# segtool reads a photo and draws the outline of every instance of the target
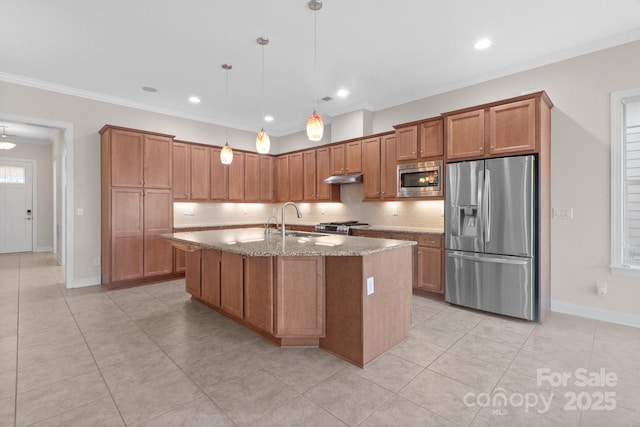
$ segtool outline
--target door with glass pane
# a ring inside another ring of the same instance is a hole
[[[33,226],[32,175],[32,164],[28,162],[13,161],[0,159],[0,253],[32,252],[33,248]]]

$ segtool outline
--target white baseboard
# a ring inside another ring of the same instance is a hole
[[[53,247],[37,247],[35,251],[36,252],[53,252]]]
[[[551,311],[583,317],[598,320],[640,328],[640,316],[631,314],[615,312],[613,311],[585,306],[551,300]]]
[[[73,286],[67,286],[67,288],[78,288],[91,286],[100,285],[101,281],[101,280],[100,276],[94,276],[96,277],[91,277],[80,279],[75,280],[72,285]]]

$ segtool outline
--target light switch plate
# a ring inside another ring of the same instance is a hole
[[[553,208],[552,215],[553,219],[566,220],[572,220],[573,218],[573,208]]]
[[[372,277],[368,277],[367,280],[367,295],[370,295],[374,293],[374,278]]]

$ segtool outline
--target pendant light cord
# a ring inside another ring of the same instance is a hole
[[[314,10],[314,86],[314,98],[313,102],[314,108],[315,113],[317,106],[317,10]]]
[[[227,120],[226,133],[225,142],[228,143],[229,127],[229,98],[228,93],[229,95],[229,88],[228,69],[229,68],[225,69],[226,85],[225,98],[226,96],[226,110]]]
[[[262,81],[261,86],[261,112],[262,116],[261,121],[264,121],[265,114],[265,110],[264,105],[265,105],[264,98],[264,54],[265,44],[261,44],[262,51],[261,64],[261,77]],[[263,125],[261,128],[264,129]]]

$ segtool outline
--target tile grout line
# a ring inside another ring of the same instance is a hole
[[[19,366],[18,364],[19,360],[18,356],[19,350],[19,328],[20,324],[19,320],[20,316],[21,274],[21,257],[22,256],[18,255],[18,296],[17,300],[16,323],[16,352],[15,357],[16,361],[15,368],[15,383],[14,406],[14,426],[17,426],[18,406],[18,370]]]

